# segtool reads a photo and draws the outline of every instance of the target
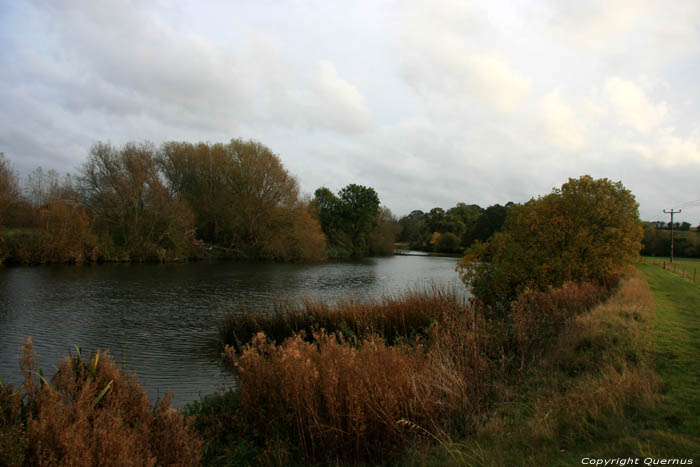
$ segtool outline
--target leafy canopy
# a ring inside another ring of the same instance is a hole
[[[568,281],[593,281],[612,284],[638,256],[641,248],[642,229],[634,196],[619,182],[583,176],[577,179],[572,179],[551,193],[510,209],[502,232],[494,234],[488,242],[478,242],[469,249],[459,267],[461,277],[472,289],[473,294],[487,304],[503,310],[524,287],[540,288],[557,287]]]

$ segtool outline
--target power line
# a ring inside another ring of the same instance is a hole
[[[669,211],[664,210],[664,213],[670,214],[671,218],[670,226],[671,228],[671,244],[670,261],[672,264],[673,260],[674,245],[673,238],[674,240],[673,233],[673,215],[677,213],[682,213],[681,209],[680,208],[677,212],[672,209]]]

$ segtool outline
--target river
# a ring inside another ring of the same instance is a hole
[[[174,405],[181,406],[206,394],[231,388],[234,378],[220,366],[215,343],[218,323],[228,310],[245,308],[262,314],[276,302],[286,299],[297,300],[308,297],[333,302],[343,298],[369,299],[435,284],[455,287],[466,292],[455,271],[457,258],[421,256],[395,256],[350,262],[332,262],[310,265],[288,264],[250,264],[229,262],[170,264],[49,265],[33,267],[0,267],[0,379],[16,384],[20,381],[19,364],[22,338],[32,336],[41,367],[47,376],[52,375],[54,366],[77,345],[86,354],[98,348],[109,349],[113,359],[135,374],[153,400],[169,391],[175,392]]]

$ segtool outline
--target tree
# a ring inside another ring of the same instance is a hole
[[[0,226],[2,226],[5,218],[11,206],[19,200],[20,196],[19,186],[17,177],[12,168],[9,161],[5,157],[4,153],[0,152]]]
[[[440,252],[447,253],[451,253],[456,252],[460,250],[460,241],[458,236],[451,232],[446,232],[442,234],[441,233],[436,243],[436,250]]]
[[[415,210],[406,216],[402,217],[399,221],[402,228],[399,239],[401,241],[409,243],[409,247],[414,248],[424,248],[428,239],[429,241],[430,232],[427,225],[426,214],[420,210]]]
[[[482,211],[477,219],[472,225],[471,229],[467,231],[464,237],[464,242],[467,246],[476,241],[486,241],[495,233],[501,230],[507,216],[509,208],[496,204],[489,207]]]
[[[197,144],[169,142],[163,145],[158,160],[170,191],[188,201],[195,213],[197,230],[205,241],[223,246],[235,252],[238,257],[253,259],[274,259],[302,261],[322,259],[325,241],[318,222],[310,215],[308,202],[301,201],[297,181],[284,167],[278,156],[260,142],[233,139],[227,144]]]
[[[362,257],[369,253],[369,235],[377,225],[379,218],[379,197],[373,188],[350,184],[339,191],[337,197],[328,189],[323,187],[316,190],[314,204],[317,215],[332,247],[338,247],[354,257]]]
[[[146,143],[140,144],[128,143],[120,149],[104,143],[97,143],[92,148],[87,162],[83,165],[79,182],[84,205],[90,209],[98,235],[103,239],[102,247],[107,259],[127,259],[141,261],[183,258],[192,255],[190,237],[193,231],[193,216],[187,204],[171,195],[163,184],[155,160],[156,151],[153,145]],[[110,251],[113,245],[116,251]]]
[[[492,307],[502,311],[524,287],[545,288],[549,286],[558,287],[568,281],[595,281],[611,285],[637,259],[641,248],[642,229],[638,214],[638,206],[633,195],[620,182],[614,183],[606,179],[593,179],[589,175],[572,179],[548,195],[511,208],[502,231],[485,242],[478,242],[468,250],[460,267],[461,278],[472,287],[473,294]]]
[[[401,230],[401,226],[392,213],[389,208],[384,206],[380,210],[377,225],[370,234],[369,239],[369,252],[373,255],[389,255],[393,254],[395,242],[398,234]]]

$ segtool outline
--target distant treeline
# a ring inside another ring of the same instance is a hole
[[[411,249],[449,253],[460,253],[476,241],[486,241],[496,232],[501,230],[510,209],[515,203],[509,202],[504,206],[499,204],[493,205],[485,209],[475,204],[460,203],[446,211],[438,206],[426,213],[417,209],[399,220],[402,229],[398,237],[400,241],[408,243]]]
[[[671,235],[670,226],[665,223],[658,223],[646,222],[644,225],[643,247],[642,254],[648,256],[669,256],[671,247]],[[700,232],[696,229],[691,229],[689,223],[683,222],[682,224],[674,225],[674,256],[683,257],[700,257]]]
[[[349,184],[336,198],[327,188],[318,189],[315,199],[303,198],[297,180],[283,166],[278,156],[260,142],[233,139],[227,144],[169,142],[157,147],[150,143],[128,143],[121,147],[96,142],[78,174],[61,177],[56,171],[37,168],[22,185],[1,152],[0,157],[0,261],[27,263],[107,261],[176,261],[212,257],[254,260],[290,261],[318,261],[330,256],[358,256],[391,252],[397,225],[388,209],[380,207],[379,198],[372,188]]]

